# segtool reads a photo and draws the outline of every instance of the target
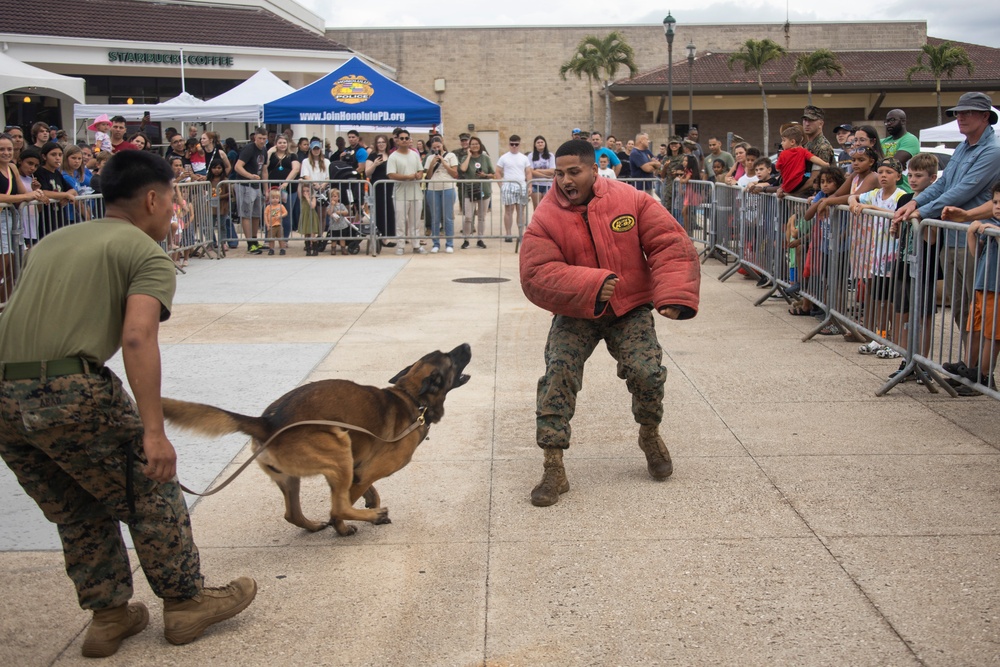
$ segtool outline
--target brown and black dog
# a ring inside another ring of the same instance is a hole
[[[392,386],[382,389],[345,380],[327,380],[310,383],[290,391],[269,406],[260,417],[250,417],[206,405],[163,398],[164,417],[174,425],[206,435],[217,436],[239,431],[251,436],[255,453],[277,432],[290,424],[311,420],[337,421],[362,428],[377,436],[329,425],[301,425],[281,433],[255,460],[277,484],[285,497],[285,520],[312,532],[332,524],[340,535],[352,535],[357,527],[345,525],[345,520],[366,521],[375,524],[389,523],[388,508],[382,507],[373,483],[399,470],[409,463],[418,445],[427,435],[430,424],[442,420],[447,393],[470,380],[463,372],[471,359],[471,347],[464,343],[447,353],[436,351],[426,355],[388,381]],[[303,515],[300,500],[300,478],[320,474],[327,478],[331,491],[330,523],[310,521]],[[362,495],[366,499],[366,510],[352,506]],[[416,428],[397,441],[392,441],[414,424]]]

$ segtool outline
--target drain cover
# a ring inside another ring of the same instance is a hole
[[[454,279],[452,282],[474,284],[479,284],[498,283],[507,282],[511,279],[495,277],[473,277],[469,278],[464,278]]]

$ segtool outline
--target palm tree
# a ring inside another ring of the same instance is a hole
[[[756,40],[751,38],[743,43],[738,51],[731,54],[728,59],[728,65],[732,70],[734,63],[741,63],[745,73],[756,72],[758,85],[761,92],[763,108],[763,144],[765,151],[769,151],[769,131],[768,110],[765,90],[762,78],[762,70],[767,63],[779,59],[785,55],[785,49],[771,39]]]
[[[588,80],[588,84],[590,103],[590,128],[594,128],[595,118],[594,109],[593,86],[594,80],[599,78],[599,71],[596,59],[590,51],[583,50],[581,45],[570,60],[564,63],[560,68],[559,73],[562,79],[566,80],[567,74],[571,73],[582,79],[584,75]]]
[[[929,44],[923,46],[916,65],[908,69],[906,74],[908,83],[914,74],[924,72],[931,74],[935,80],[937,109],[937,121],[938,125],[942,124],[941,101],[941,81],[944,76],[951,78],[958,69],[964,67],[969,75],[973,74],[974,64],[965,49],[946,41],[936,46]],[[925,55],[928,59],[927,63],[923,62]]]
[[[560,74],[564,80],[567,73],[573,73],[580,77],[586,74],[591,85],[591,130],[595,127],[592,84],[594,80],[602,80],[602,92],[605,97],[605,136],[611,132],[611,94],[609,89],[611,82],[622,67],[627,68],[630,76],[635,76],[639,71],[635,61],[635,52],[619,31],[614,31],[603,38],[594,35],[590,35],[581,40],[572,59],[560,67]]]
[[[791,83],[797,86],[799,78],[805,78],[807,82],[808,105],[812,105],[813,79],[818,74],[825,73],[828,77],[832,77],[833,73],[844,75],[845,71],[844,67],[838,62],[834,53],[828,49],[819,49],[811,53],[801,55],[796,59],[795,68],[791,78]]]

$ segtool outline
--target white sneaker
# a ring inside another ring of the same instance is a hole
[[[404,255],[405,251],[401,244],[400,246],[396,247],[395,254],[398,255]]]
[[[451,246],[446,246],[444,252],[450,254],[454,252],[454,248]]]
[[[431,254],[437,254],[439,251],[439,247],[437,246],[433,246],[430,251]]]

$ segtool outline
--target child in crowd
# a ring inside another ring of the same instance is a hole
[[[95,119],[94,123],[88,126],[88,130],[95,132],[95,140],[93,146],[93,153],[106,152],[110,154],[112,151],[112,145],[109,133],[111,126],[110,119],[107,114],[102,114]]]
[[[1000,181],[992,187],[992,219],[972,221],[967,231],[967,249],[975,259],[975,276],[973,306],[966,325],[966,332],[969,338],[967,368],[958,369],[956,374],[993,389],[997,388],[992,378],[1000,349],[1000,313],[997,309],[997,293],[1000,286],[1000,249],[997,237],[983,234],[988,229],[997,230],[1000,226]],[[976,391],[959,383],[952,382],[957,391],[961,396],[978,395]]]
[[[884,158],[878,163],[877,172],[879,189],[849,196],[848,206],[856,218],[852,220],[851,239],[854,275],[864,278],[864,322],[866,327],[886,339],[890,337],[888,303],[892,295],[891,271],[897,252],[897,241],[890,232],[891,218],[874,215],[866,215],[864,211],[895,211],[901,197],[908,194],[899,185],[902,178],[902,168],[899,162],[893,158]],[[861,354],[876,354],[881,358],[897,358],[901,355],[891,347],[882,345],[874,340],[858,348]],[[893,338],[900,338],[899,332],[892,332]]]
[[[745,174],[736,180],[736,184],[742,188],[746,188],[757,182],[757,177],[755,171],[755,163],[761,157],[760,150],[755,147],[748,147],[746,150],[745,165]]]
[[[281,191],[277,188],[273,188],[269,191],[268,200],[268,204],[265,208],[263,214],[264,223],[266,227],[268,238],[275,239],[282,237],[282,219],[287,215],[287,211],[281,201]],[[272,256],[275,254],[274,249],[275,242],[272,240],[268,242],[269,249],[267,254]],[[285,254],[284,248],[281,248],[281,255]]]
[[[724,183],[728,170],[725,161],[721,159],[715,159],[712,163],[712,182],[720,183]]]
[[[898,254],[892,271],[894,280],[894,316],[892,329],[895,334],[894,342],[908,349],[909,341],[908,330],[911,310],[921,318],[921,330],[923,334],[919,349],[924,356],[930,351],[932,320],[936,307],[936,285],[941,276],[940,265],[935,271],[934,252],[926,253],[923,272],[924,280],[918,302],[912,302],[912,277],[917,274],[916,239],[914,232],[914,221],[907,220],[902,223],[893,222],[890,232],[899,239]],[[907,167],[909,182],[915,197],[936,181],[939,165],[937,156],[927,153],[918,153],[909,160]],[[904,371],[907,362],[904,358],[897,370],[889,375],[890,380]],[[927,230],[925,238],[931,249],[936,239],[936,235]],[[897,205],[905,203],[906,197],[900,199]],[[905,379],[916,379],[911,373]]]
[[[36,171],[35,176],[41,184],[41,189],[53,202],[51,206],[43,207],[40,221],[39,240],[49,233],[68,224],[73,218],[68,208],[75,200],[78,192],[70,187],[61,172],[63,156],[63,148],[56,142],[46,142],[41,149],[42,164]]]
[[[237,237],[232,222],[230,211],[230,186],[226,182],[225,166],[221,159],[214,159],[210,165],[208,179],[211,187],[210,202],[216,227],[221,230],[221,242],[227,244],[230,249],[234,249],[238,247]]]
[[[109,152],[102,152],[94,155],[92,170],[91,186],[96,194],[101,194],[100,175],[100,171],[110,158],[112,154]]]
[[[192,246],[194,242],[193,227],[191,223],[193,216],[193,206],[184,198],[180,188],[175,185],[173,191],[173,212],[171,220],[171,234],[169,242],[172,251],[170,255],[171,259],[182,268],[187,267],[191,252],[191,247],[186,247],[183,251],[179,248],[186,246]]]
[[[773,164],[769,158],[765,157],[760,157],[753,164],[756,182],[748,186],[747,190],[752,193],[775,192],[779,189],[779,176],[773,173]]]
[[[602,177],[617,180],[614,170],[610,168],[610,162],[608,156],[604,154],[602,154],[599,159],[599,169],[598,174]]]
[[[805,175],[807,163],[815,164],[821,167],[829,166],[828,163],[817,157],[800,145],[804,142],[804,134],[802,128],[796,124],[781,131],[781,149],[775,166],[781,177],[781,184],[777,192],[778,197],[795,194],[800,190],[807,180]]]
[[[790,251],[790,266],[794,268],[796,274],[791,286],[786,292],[793,295],[801,291],[798,282],[812,276],[823,277],[829,256],[830,226],[829,214],[816,215],[817,202],[835,193],[844,182],[846,177],[842,170],[834,166],[822,167],[819,173],[820,190],[813,198],[807,211],[801,217],[794,215],[789,218],[786,228],[786,237]],[[792,304],[789,313],[798,316],[812,315],[814,305],[807,297]],[[791,255],[793,249],[795,254]]]
[[[346,239],[347,239],[347,231],[350,225],[348,208],[340,201],[340,193],[338,189],[332,189],[330,193],[330,203],[327,209],[328,213],[328,228],[332,240],[331,245],[331,255],[337,254],[339,246],[339,252],[344,255],[348,254]]]
[[[22,149],[18,161],[18,173],[25,191],[36,190],[41,190],[41,182],[34,176],[41,163],[41,153],[35,146],[29,146]],[[38,240],[38,212],[41,205],[50,203],[46,195],[38,204],[23,204],[20,210],[23,230],[23,240],[26,247],[30,249]]]

